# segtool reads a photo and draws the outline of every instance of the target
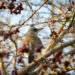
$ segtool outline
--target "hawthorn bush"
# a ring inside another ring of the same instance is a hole
[[[0,0],[0,75],[70,75],[73,73],[75,73],[75,1],[71,0],[50,0],[37,0],[39,1],[33,0]],[[43,46],[38,47],[40,48],[35,48],[36,54],[35,58],[32,63],[28,63],[28,55],[29,49],[24,46],[26,45],[22,44],[22,43],[25,38],[25,36],[30,27],[43,28],[39,33],[37,36],[42,40]]]

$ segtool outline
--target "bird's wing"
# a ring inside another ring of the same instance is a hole
[[[36,46],[34,47],[38,48],[43,45],[41,41],[37,36],[35,39],[35,44]]]

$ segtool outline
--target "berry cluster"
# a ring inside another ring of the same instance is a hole
[[[55,38],[57,37],[57,33],[54,31],[53,30],[50,36],[52,37],[52,35],[54,39]]]
[[[12,74],[10,75],[18,75],[17,69],[15,67],[12,71]]]
[[[53,62],[59,62],[60,64],[60,59],[62,58],[61,54],[62,56],[62,51],[60,51],[56,53],[55,54],[52,59]]]
[[[41,51],[43,47],[43,46],[38,47],[40,48],[35,48],[36,53],[37,52],[41,52]]]
[[[10,36],[17,33],[18,32],[19,32],[18,28],[17,28],[13,31],[9,31],[7,34],[6,32],[3,34],[4,38],[4,40],[8,38]]]
[[[72,3],[73,6],[75,3],[75,1],[70,2]]]
[[[67,73],[68,69],[68,66],[70,66],[71,62],[66,60],[62,62],[61,61],[61,59],[63,59],[62,53],[62,51],[58,51],[60,52],[55,53],[53,57],[51,58],[45,59],[43,63],[41,65],[40,62],[36,61],[34,61],[38,66],[39,64],[41,69],[42,69],[39,74],[40,75],[44,75],[45,74],[45,70],[46,72],[49,67],[50,71],[49,75],[69,75],[71,74]],[[61,68],[58,66],[60,65],[63,64],[63,67]],[[60,60],[61,63],[56,64],[58,63],[56,62],[60,62],[58,61],[57,60],[57,59]],[[61,71],[57,71],[58,67]],[[57,74],[53,74],[55,73],[53,71],[57,72]],[[75,59],[73,59],[73,63],[75,60]],[[65,69],[62,68],[65,67]],[[66,72],[65,70],[66,68]],[[62,58],[61,58],[61,57],[62,57]]]
[[[28,54],[29,50],[29,49],[25,47],[22,47],[17,50],[18,53],[22,53],[27,52]]]
[[[1,2],[0,9],[5,9],[7,7],[4,6],[4,2]]]
[[[7,6],[7,7],[4,6],[4,2],[1,2],[0,9],[3,9],[8,8],[10,10],[10,14],[14,13],[15,14],[20,14],[23,9],[22,4],[23,3],[19,3],[17,7],[15,7],[14,2],[15,1],[17,0],[11,0],[11,1]]]
[[[19,3],[17,7],[13,10],[10,10],[11,15],[12,13],[19,14],[20,14],[23,9],[22,4],[23,3]],[[14,6],[13,5],[13,7],[14,7]]]
[[[24,46],[23,46],[17,50],[19,54],[20,53],[27,52],[28,54],[29,50],[30,49],[26,48],[25,44]],[[36,53],[37,52],[41,52],[41,49],[44,47],[42,46],[38,47],[40,48],[35,48]]]
[[[57,21],[55,20],[51,20],[52,23],[55,23]]]
[[[14,6],[13,2],[10,2],[7,7],[10,11],[11,10],[15,8],[15,4]]]
[[[1,52],[0,53],[0,58],[4,57],[6,54],[6,53],[7,52],[3,51]]]

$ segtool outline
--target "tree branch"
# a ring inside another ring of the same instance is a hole
[[[40,63],[46,58],[50,56],[50,55],[59,51],[63,49],[61,48],[64,48],[71,45],[75,43],[75,39],[74,39],[70,41],[61,45],[50,50],[45,54],[41,56],[36,60],[40,62],[38,63]],[[18,72],[19,75],[23,75],[23,73],[24,73],[31,70],[35,67],[37,66],[35,62],[32,62],[29,66],[25,68]]]

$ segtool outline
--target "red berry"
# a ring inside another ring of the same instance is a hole
[[[47,70],[47,65],[45,64],[43,64],[43,69],[46,70]]]
[[[15,34],[20,31],[18,29],[17,27],[14,31]]]
[[[62,59],[63,57],[64,56],[59,56],[59,59]]]
[[[55,54],[56,59],[57,58],[62,54],[62,50],[61,50]]]
[[[39,48],[35,48],[36,53],[37,52],[41,52],[41,49]]]
[[[22,47],[18,49],[17,52],[21,53],[25,52],[29,52],[29,49],[25,47]]]
[[[27,52],[28,54],[29,50],[29,49],[25,47],[23,47],[23,51],[21,52]]]
[[[10,36],[14,33],[11,31],[7,34]]]
[[[51,20],[52,24],[53,23],[57,22],[55,20]]]
[[[75,59],[72,59],[73,62],[75,62]]]
[[[58,67],[56,64],[52,64],[50,68],[52,70],[53,70]]]
[[[16,57],[15,58],[14,56],[13,61],[16,62]]]
[[[74,5],[74,1],[72,1],[73,6]]]
[[[39,62],[36,60],[33,61],[38,65],[39,65]]]
[[[66,62],[65,60],[64,64],[66,67],[71,63],[67,61]]]
[[[20,48],[16,51],[19,53],[23,51],[23,48]]]
[[[11,12],[15,13],[16,11],[16,9],[15,9]]]
[[[0,53],[0,58],[4,57],[6,54],[6,53],[7,52],[3,51],[1,52]]]
[[[66,33],[69,33],[69,30],[66,30]]]
[[[18,63],[22,63],[23,61],[21,57],[18,59]]]
[[[48,58],[48,61],[52,61],[52,58]]]
[[[64,29],[61,29],[61,31],[64,31]]]
[[[7,33],[2,34],[4,35],[4,39],[7,39],[9,36],[9,34]]]
[[[10,10],[10,14],[14,13],[12,12],[14,11]]]
[[[2,6],[0,6],[0,9],[2,9]]]
[[[61,70],[63,71],[58,72],[58,75],[67,75],[65,73],[67,72],[65,71]]]
[[[54,63],[55,62],[57,58],[57,62],[58,61],[57,57],[58,59],[61,54],[62,54],[62,50],[61,50],[55,54],[52,59]]]
[[[42,71],[40,71],[39,75],[44,75],[44,72]]]
[[[8,4],[7,8],[11,10],[15,8],[15,5],[13,3],[9,3],[11,4]]]
[[[20,3],[19,2],[18,7],[22,7],[22,3]]]
[[[50,37],[54,36],[52,35],[54,34],[50,34]]]
[[[1,6],[5,5],[4,4],[4,2],[1,2]]]
[[[18,14],[21,14],[21,10],[20,11],[19,9]]]
[[[15,1],[17,0],[12,0]]]
[[[18,73],[16,69],[14,70],[13,70],[11,75],[18,75]]]
[[[38,47],[40,48],[35,48],[36,53],[37,52],[41,52],[41,49],[44,47],[42,46]]]
[[[13,3],[13,0],[11,0],[11,3]]]
[[[55,39],[57,37],[57,33],[54,31],[53,30],[50,36],[53,36],[53,34]]]

